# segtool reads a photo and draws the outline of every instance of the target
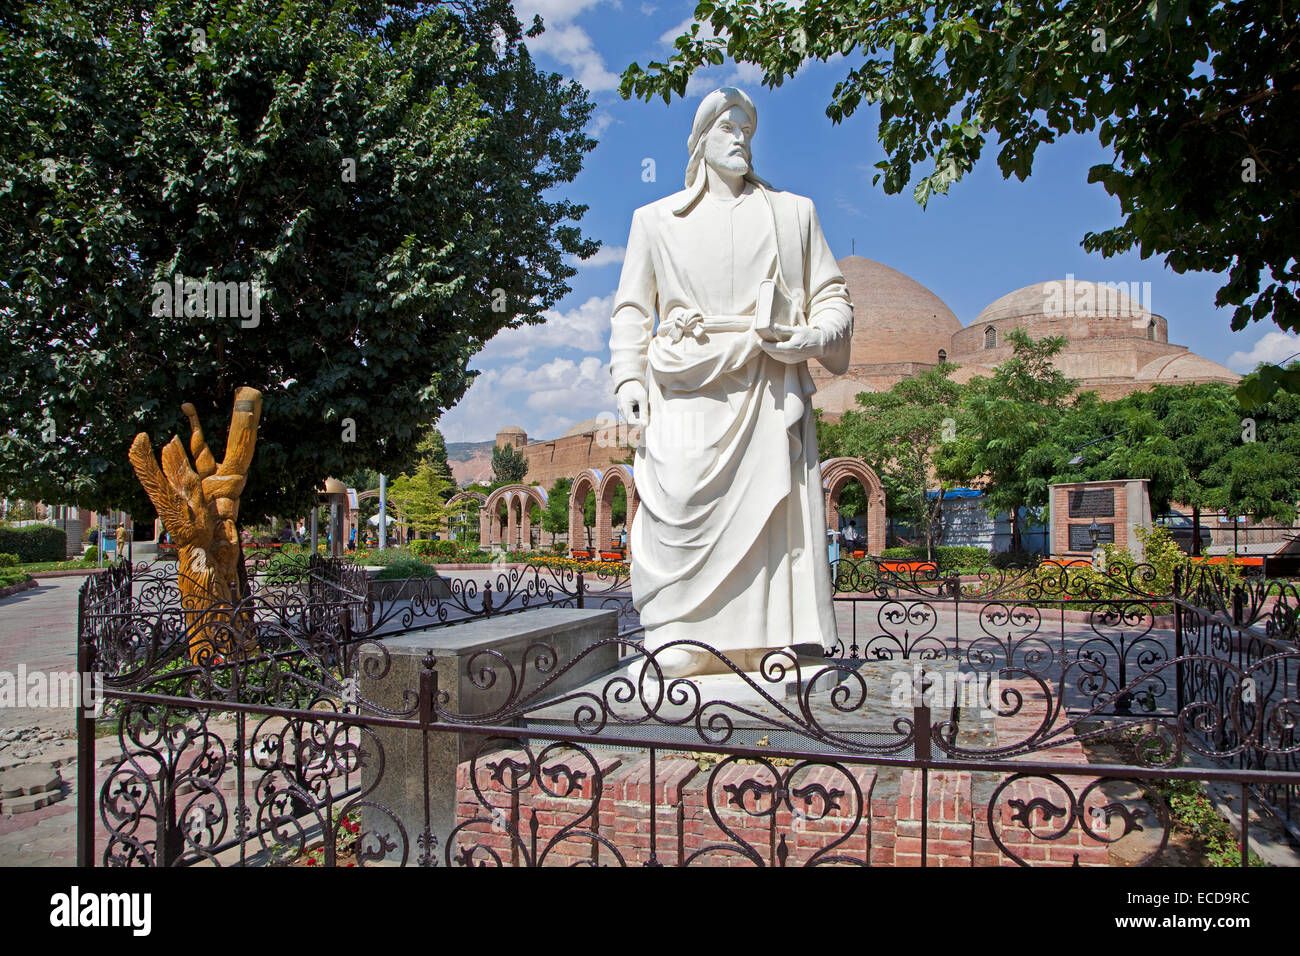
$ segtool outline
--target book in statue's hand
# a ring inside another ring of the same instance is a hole
[[[774,279],[765,279],[760,282],[753,328],[760,338],[770,342],[783,341],[790,338],[789,327],[796,325],[796,317],[793,303],[780,287]]]

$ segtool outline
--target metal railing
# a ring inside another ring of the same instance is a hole
[[[659,665],[673,644],[647,656],[640,675],[623,671],[557,694],[568,676],[614,645],[620,659],[640,659],[624,583],[537,567],[512,568],[452,594],[376,602],[344,568],[321,565],[303,600],[256,606],[238,655],[190,662],[183,628],[154,583],[134,577],[130,608],[122,606],[121,582],[88,582],[81,607],[82,669],[109,671],[105,694],[115,733],[107,778],[95,782],[95,719],[80,713],[82,790],[78,861],[84,865],[304,864],[534,865],[561,862],[715,865],[926,864],[962,860],[973,865],[1103,862],[1124,847],[1137,847],[1128,862],[1159,863],[1177,827],[1165,793],[1172,780],[1234,785],[1244,808],[1252,802],[1288,816],[1297,792],[1295,594],[1258,583],[1229,587],[1204,568],[1158,596],[1143,568],[1100,582],[1068,568],[941,577],[931,569],[858,568],[836,604],[855,617],[851,641],[823,662],[774,651],[750,674],[707,645],[693,644],[732,682],[726,694],[709,695],[710,681],[674,680]],[[465,679],[503,694],[489,707],[457,712],[439,692],[436,661],[427,657],[397,710],[366,695],[390,661],[382,639],[394,621],[404,633],[542,605],[592,608],[604,601],[624,616],[620,635],[564,660],[542,643],[516,659],[470,660]],[[455,820],[443,827],[430,816],[439,779],[428,754],[451,734],[461,740]],[[378,783],[393,773],[411,774],[426,809],[421,821],[373,798]],[[395,740],[418,739],[423,765],[396,761]],[[975,683],[980,699],[950,699],[942,694]],[[1090,762],[1087,752],[1104,744],[1123,757]],[[1241,863],[1250,860],[1249,824],[1239,832]],[[1058,614],[1051,634],[1040,633],[1045,612]],[[125,630],[140,653],[123,656]],[[907,699],[890,700],[903,674]],[[875,623],[858,633],[857,615]]]

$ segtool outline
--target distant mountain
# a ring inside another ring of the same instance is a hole
[[[449,461],[468,461],[475,457],[484,450],[490,455],[494,445],[494,440],[475,442],[446,442],[446,448]]]
[[[492,476],[491,458],[494,446],[494,440],[475,442],[450,442],[446,444],[450,468],[456,484],[461,487],[478,482],[490,483]]]

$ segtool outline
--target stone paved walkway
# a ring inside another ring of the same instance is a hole
[[[76,813],[75,712],[67,707],[28,708],[0,707],[0,732],[37,729],[38,735],[54,734],[53,739],[0,741],[0,772],[10,766],[57,763],[63,780],[58,801],[39,809],[12,815],[0,808],[0,866],[72,866],[75,862],[75,829]],[[84,576],[41,579],[37,588],[0,600],[0,670],[15,674],[21,664],[29,671],[72,672],[76,667],[77,593]]]

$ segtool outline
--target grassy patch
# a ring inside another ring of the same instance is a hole
[[[1240,865],[1241,847],[1237,832],[1218,811],[1201,782],[1193,780],[1156,779],[1150,781],[1152,787],[1169,806],[1175,831],[1192,839],[1201,853],[1206,867],[1236,867]],[[1142,764],[1138,750],[1143,734],[1139,728],[1130,728],[1124,734],[1111,736],[1115,747],[1127,763]],[[1268,866],[1261,858],[1252,852],[1249,857],[1249,866]],[[1148,741],[1148,757],[1158,757],[1158,749]]]
[[[79,559],[70,560],[28,563],[19,565],[16,570],[32,573],[45,571],[64,570],[80,570],[97,568],[94,560]],[[106,561],[104,566],[112,562]]]

